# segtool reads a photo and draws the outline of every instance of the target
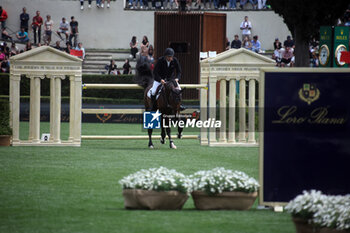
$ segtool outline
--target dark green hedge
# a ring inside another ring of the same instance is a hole
[[[0,135],[12,135],[12,131],[9,125],[9,100],[7,99],[4,99],[0,100]]]
[[[143,90],[112,90],[92,89],[83,90],[83,97],[109,98],[116,99],[143,99]],[[112,75],[82,75],[83,83],[133,83],[133,75],[122,75],[118,76]],[[9,74],[0,74],[0,95],[9,95]],[[30,95],[30,80],[24,76],[21,79],[21,85],[20,90],[21,96],[26,96]],[[50,96],[50,79],[43,79],[41,82],[41,96]],[[62,81],[62,96],[69,96],[70,91],[69,90],[69,79],[68,77]]]

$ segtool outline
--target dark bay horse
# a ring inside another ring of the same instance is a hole
[[[151,99],[147,95],[153,84],[153,77],[152,72],[150,68],[150,63],[146,61],[138,60],[136,67],[136,74],[134,78],[134,81],[141,86],[144,87],[144,103],[146,111],[154,111],[159,110],[162,115],[161,118],[161,139],[160,141],[163,145],[165,142],[166,135],[168,135],[170,148],[176,149],[177,148],[172,139],[171,135],[170,122],[174,121],[180,113],[180,107],[182,99],[182,94],[183,90],[179,90],[177,82],[174,80],[167,81],[164,85],[160,85],[158,89],[160,92],[155,104],[153,104]],[[148,147],[153,149],[154,147],[152,140],[153,129],[148,129],[149,141]],[[182,137],[183,128],[178,127],[178,138]]]

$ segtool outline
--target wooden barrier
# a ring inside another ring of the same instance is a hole
[[[108,136],[100,135],[81,135],[81,140],[143,140],[148,139],[148,135],[139,135],[135,136],[131,135],[126,136],[122,135],[112,135]],[[127,109],[129,108],[122,109],[81,109],[82,113],[87,114],[143,114],[144,109]],[[83,84],[83,89],[140,89],[144,89],[136,84]],[[206,84],[181,84],[181,88],[194,89],[202,89],[206,91],[208,88]],[[201,137],[197,135],[183,135],[181,139],[198,139]],[[183,114],[190,114],[199,109],[187,109],[181,112]],[[155,135],[151,137],[154,139],[160,139],[161,135]],[[177,136],[173,134],[172,138],[177,138]]]
[[[146,135],[125,135],[127,136],[119,135],[104,136],[98,135],[82,135],[81,137],[82,139],[91,140],[144,140],[150,138]],[[183,134],[182,139],[199,139],[199,136],[197,135],[184,135]],[[159,139],[162,137],[159,135],[152,135],[152,139]],[[177,135],[172,135],[172,138],[177,138]]]

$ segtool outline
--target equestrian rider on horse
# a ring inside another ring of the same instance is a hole
[[[153,85],[149,92],[148,91],[147,95],[152,101],[152,105],[155,106],[156,100],[156,94],[157,89],[160,84],[164,84],[168,81],[174,80],[176,81],[178,85],[178,89],[181,90],[179,83],[178,83],[181,77],[181,66],[178,60],[174,55],[175,53],[173,49],[171,48],[167,48],[164,53],[164,56],[159,58],[154,68],[153,72],[154,80]],[[184,110],[183,106],[180,106],[181,110]]]

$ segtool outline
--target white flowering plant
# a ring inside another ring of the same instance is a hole
[[[157,168],[143,169],[135,173],[129,175],[121,179],[119,182],[123,187],[123,189],[138,189],[158,191],[168,191],[173,190],[178,191],[182,193],[190,193],[191,187],[191,182],[187,176],[172,169],[171,170],[164,167]]]
[[[210,195],[212,195],[228,191],[239,191],[248,193],[252,193],[258,191],[259,187],[259,183],[255,179],[240,171],[234,171],[230,170],[220,167],[211,170],[203,171],[199,171],[189,177],[192,181],[192,187],[193,191],[203,191]]]
[[[299,195],[289,202],[285,208],[288,212],[292,214],[293,217],[296,217],[301,218],[305,220],[310,220],[318,209],[322,207],[322,205],[325,200],[325,195],[322,194],[322,192],[314,190],[310,190],[312,191],[303,191],[303,195]]]
[[[309,191],[304,191],[302,195],[299,195],[294,199],[287,204],[286,210],[291,213],[293,217],[300,217],[319,228],[326,227],[331,228],[339,230],[350,230],[350,195],[341,196],[339,195],[326,195],[319,191],[313,190]]]

